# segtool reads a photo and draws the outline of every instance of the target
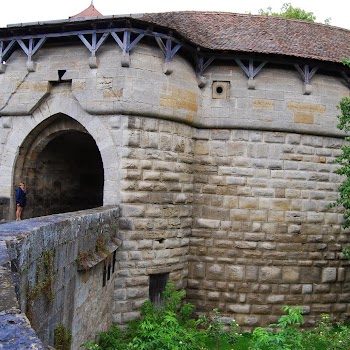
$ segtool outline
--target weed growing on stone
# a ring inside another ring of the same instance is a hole
[[[37,300],[42,293],[48,302],[52,303],[54,296],[52,288],[53,280],[53,253],[49,250],[45,250],[42,256],[39,260],[37,266],[35,285],[31,289],[28,284],[27,301],[27,308],[26,313],[28,318],[32,321],[33,317],[33,307],[35,300]]]
[[[86,271],[89,269],[89,265],[88,264],[90,260],[91,260],[93,255],[91,252],[83,251],[78,254],[77,259],[78,264],[81,269]]]
[[[62,324],[60,324],[55,328],[54,333],[54,346],[56,350],[69,350],[71,349],[72,335],[70,331],[66,329],[66,327]]]

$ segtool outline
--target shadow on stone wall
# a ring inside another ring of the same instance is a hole
[[[0,223],[4,222],[7,218],[8,218],[9,214],[10,198],[4,197],[0,197]]]

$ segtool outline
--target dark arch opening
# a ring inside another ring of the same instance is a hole
[[[76,121],[66,116],[52,118],[52,124],[45,123],[42,128],[33,131],[34,135],[29,135],[30,142],[24,143],[19,158],[19,164],[22,156],[22,166],[16,167],[15,182],[25,181],[27,188],[27,205],[23,213],[23,218],[35,217],[93,208],[103,205],[103,195],[104,175],[102,159],[96,143],[90,134]]]
[[[27,187],[32,188],[33,194],[33,203],[35,203],[33,210],[33,216],[39,216],[91,208],[103,205],[103,195],[103,174],[102,161],[98,150],[91,136],[78,131],[70,131],[51,140],[39,155],[34,165],[35,173]]]

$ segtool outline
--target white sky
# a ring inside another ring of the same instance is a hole
[[[320,0],[215,0],[124,0],[93,0],[94,7],[104,15],[132,14],[150,12],[181,11],[193,10],[234,12],[235,13],[247,13],[258,14],[258,9],[266,9],[271,6],[273,11],[279,12],[283,4],[287,2],[308,12],[313,12],[316,17],[316,22],[324,23],[325,19],[331,17],[331,25],[340,27],[350,29],[350,0],[334,0],[330,1]],[[0,20],[0,27],[4,27],[9,24],[65,19],[82,11],[90,5],[91,0],[0,0],[1,5]]]

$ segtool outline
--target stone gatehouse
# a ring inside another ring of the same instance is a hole
[[[52,331],[59,322],[73,330],[74,348],[92,335],[92,325],[84,335],[76,322],[89,314],[89,308],[101,311],[101,307],[93,303],[100,298],[84,287],[86,274],[70,268],[84,248],[92,251],[98,239],[97,233],[89,243],[80,228],[88,227],[89,232],[103,232],[114,258],[112,285],[107,283],[102,261],[91,262],[91,276],[101,275],[101,286],[107,284],[108,293],[101,289],[106,301],[100,319],[105,330],[112,322],[125,323],[137,316],[141,305],[153,292],[153,286],[170,279],[187,292],[187,300],[195,304],[199,313],[218,308],[223,315],[232,316],[245,329],[274,322],[283,305],[301,305],[305,311],[307,325],[313,324],[322,313],[330,313],[337,320],[349,318],[350,276],[347,262],[341,255],[342,246],[349,242],[349,235],[341,229],[342,213],[326,207],[337,198],[337,189],[342,180],[336,173],[335,157],[340,154],[344,136],[337,128],[337,106],[341,98],[349,96],[350,72],[340,61],[350,55],[350,32],[344,29],[289,19],[225,13],[180,12],[121,16],[76,17],[69,20],[12,25],[0,30],[0,219],[7,221],[14,219],[14,191],[20,180],[28,187],[28,205],[23,213],[28,222],[2,224],[2,269],[7,271],[10,261],[17,264],[19,311],[28,311],[28,295],[20,290],[33,288],[40,258],[47,248],[54,250],[53,277],[60,282],[61,266],[70,266],[65,271],[77,309],[66,308],[59,284],[55,286],[63,313],[53,312],[47,326],[35,328],[44,343],[52,344]],[[56,228],[48,230],[38,228],[49,224]],[[105,220],[112,224],[113,232],[108,231]],[[67,244],[66,253],[58,254]],[[78,316],[77,308],[85,308]]]

